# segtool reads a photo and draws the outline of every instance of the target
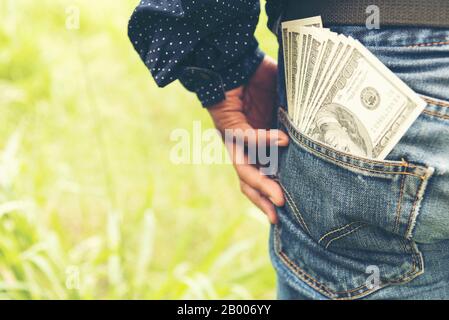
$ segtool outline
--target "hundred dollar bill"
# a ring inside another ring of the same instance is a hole
[[[425,106],[425,102],[363,46],[359,43],[353,40],[350,53],[340,69],[323,101],[312,116],[312,121],[307,131],[312,138],[347,153],[373,159],[384,159],[423,110]]]
[[[299,79],[298,73],[300,65],[298,63],[299,59],[300,37],[301,35],[297,32],[290,32],[289,35],[291,35],[291,43],[292,43],[290,63],[290,88],[291,96],[290,100],[293,105],[296,98],[296,93],[297,83]]]
[[[286,87],[289,92],[287,98],[289,105],[293,103],[292,101],[293,97],[292,92],[297,92],[296,85],[294,89],[291,86],[291,82],[293,78],[291,75],[292,67],[292,35],[291,33],[294,28],[301,26],[311,26],[319,28],[323,28],[321,16],[317,16],[308,18],[295,20],[291,21],[283,22],[281,27],[282,31],[283,47],[285,74]],[[297,57],[300,53],[296,51],[295,54],[295,60],[296,68],[297,68],[303,64],[299,64],[298,57]],[[294,38],[297,45],[296,50],[301,45],[299,41],[302,40],[295,37]]]
[[[299,111],[300,106],[298,104],[298,97],[300,96],[302,87],[303,79],[302,75],[305,68],[307,57],[307,44],[308,38],[306,34],[301,34],[299,45],[300,47],[299,52],[300,50],[300,60],[297,62],[301,65],[298,68],[299,71],[297,75],[298,79],[297,80],[297,86],[293,89],[292,94],[293,98],[292,100],[293,108],[295,108],[296,112],[294,112],[295,119]],[[299,32],[302,27],[298,27],[295,29]]]
[[[329,72],[329,67],[333,65],[332,62],[332,58],[338,51],[337,45],[339,41],[338,35],[335,32],[323,37],[324,39],[318,59],[317,65],[312,76],[311,85],[310,89],[307,94],[306,99],[306,103],[307,107],[301,123],[301,128],[307,124],[308,116],[312,108],[313,102],[316,94],[320,92],[322,81]]]
[[[311,83],[314,75],[317,68],[318,60],[322,45],[325,39],[321,37],[318,31],[316,31],[316,28],[307,28],[308,30],[304,32],[310,37],[309,45],[310,45],[308,58],[305,64],[304,69],[304,73],[302,74],[303,80],[302,92],[299,95],[300,99],[298,99],[299,106],[298,107],[299,113],[298,118],[302,120],[298,123],[300,127],[304,115],[307,109],[307,99],[311,90]]]
[[[300,121],[300,118],[299,118],[303,111],[302,108],[304,107],[301,103],[305,80],[305,73],[307,69],[308,61],[310,55],[310,51],[312,39],[312,35],[305,33],[304,41],[302,42],[301,49],[304,53],[302,62],[300,69],[298,85],[296,89],[296,94],[294,91],[295,98],[296,98],[293,102],[296,109],[295,117],[295,121]]]
[[[305,132],[307,132],[307,130],[310,126],[311,119],[316,110],[321,104],[326,96],[327,91],[329,90],[339,71],[343,66],[342,62],[348,57],[351,47],[346,38],[340,35],[336,40],[337,43],[333,52],[326,67],[320,80],[317,88],[311,103],[307,106],[307,113],[304,120],[303,120],[301,129]]]
[[[288,70],[289,63],[289,59],[288,54],[289,56],[289,51],[288,44],[289,46],[288,35],[288,29],[286,28],[282,28],[282,39],[283,49],[284,67],[285,65],[284,71],[284,75],[286,83],[286,88],[290,87],[289,86],[289,68]]]
[[[306,100],[306,106],[310,106],[315,93],[319,87],[320,81],[328,65],[329,58],[330,58],[336,43],[334,39],[329,38],[329,39],[324,40],[323,44],[318,57],[317,66],[314,71],[311,82],[311,87],[307,95]],[[307,120],[308,111],[307,109],[303,121]]]
[[[312,139],[328,145],[333,148],[350,154],[368,158],[381,160],[385,158],[416,119],[425,107],[426,103],[358,41],[323,28],[318,16],[313,18],[287,22],[282,25],[288,109],[289,117],[298,130]]]

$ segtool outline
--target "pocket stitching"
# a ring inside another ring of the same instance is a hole
[[[394,227],[393,232],[398,232],[399,228],[399,224],[401,215],[401,210],[403,197],[405,186],[405,177],[407,176],[402,176],[401,180],[400,191],[397,208],[396,211],[395,219],[395,223]]]
[[[407,239],[401,240],[403,251],[411,255],[410,259],[411,267],[408,271],[403,274],[399,274],[397,279],[389,279],[376,289],[368,289],[365,284],[350,290],[336,292],[320,282],[308,274],[293,261],[288,256],[283,250],[281,246],[280,235],[280,226],[275,226],[276,242],[275,248],[278,256],[286,265],[291,271],[297,275],[304,281],[319,292],[336,299],[353,299],[365,296],[379,289],[391,284],[402,283],[409,281],[415,278],[419,275],[423,273],[423,264],[422,255],[416,247],[412,245],[412,241]],[[419,185],[416,199],[412,211],[416,208],[419,197],[419,191],[428,176],[427,173],[420,175],[409,172],[383,172],[367,168],[362,168],[349,164],[345,163],[338,159],[334,159],[326,154],[321,153],[309,146],[303,142],[299,141],[294,130],[293,133],[287,124],[286,128],[291,133],[296,144],[309,150],[315,155],[321,158],[327,158],[332,162],[340,162],[344,166],[354,167],[358,170],[372,172],[398,174],[403,174],[402,179],[405,180],[405,175],[415,176],[421,178],[421,182]],[[404,167],[406,171],[408,167],[423,168],[425,167],[409,164],[404,161],[404,164],[385,164],[385,166],[400,167]],[[342,237],[347,236],[363,226],[359,226],[339,236]],[[399,197],[399,203],[402,203],[404,184],[403,180],[401,183],[401,193]],[[379,163],[384,165],[384,163],[377,161],[371,161],[361,158],[360,160],[370,163]],[[326,247],[328,248],[329,244],[340,237],[329,240]],[[410,216],[407,229],[410,229],[410,223],[413,219]],[[350,295],[347,297],[341,297],[341,295]],[[292,197],[289,193],[286,197]],[[336,151],[334,152],[338,154],[343,154]],[[355,296],[350,294],[356,292]],[[322,240],[329,234],[326,234]],[[300,139],[302,137],[299,132]]]
[[[343,300],[356,299],[365,296],[381,289],[390,284],[403,283],[411,280],[423,273],[422,255],[412,248],[408,251],[405,244],[403,249],[411,254],[412,258],[412,269],[398,279],[389,280],[376,288],[370,289],[366,288],[366,285],[362,285],[356,288],[344,291],[336,292],[326,286],[315,279],[303,270],[286,255],[282,250],[280,246],[280,240],[279,227],[275,225],[275,251],[279,258],[291,268],[288,268],[305,282],[319,292],[331,298],[338,300]],[[349,294],[353,292],[363,290],[364,290],[354,296],[346,297],[337,297],[340,295],[345,294]],[[416,259],[417,255],[422,259],[420,259],[421,270],[417,268]]]
[[[442,119],[449,120],[449,116],[447,115],[441,114],[437,112],[433,112],[428,110],[423,110],[423,113],[428,115],[437,117]]]
[[[407,279],[413,276],[412,280],[415,277],[424,273],[423,263],[423,259],[421,253],[417,250],[416,250],[411,246],[410,245],[411,241],[406,239],[402,241],[404,251],[409,253],[412,257],[412,263],[413,265],[411,270],[406,273],[400,278],[396,280],[390,280],[389,282],[393,284],[396,283],[406,282],[412,279]],[[418,262],[421,269],[418,269]],[[407,249],[409,246],[410,250]]]
[[[342,297],[344,298],[334,297],[341,294],[345,294],[353,292],[361,289],[367,286],[363,285],[356,288],[346,291],[336,292],[326,286],[315,279],[302,269],[295,263],[284,253],[280,247],[280,239],[279,230],[277,226],[275,229],[275,238],[276,242],[275,246],[276,248],[276,253],[287,265],[291,267],[290,270],[296,274],[305,282],[316,290],[322,293],[331,298],[334,298],[338,300],[354,299],[368,294],[375,291],[375,289],[367,289],[360,293],[352,297]],[[381,287],[377,288],[380,289]]]
[[[294,142],[298,145],[303,147],[307,149],[314,155],[321,158],[325,158],[332,163],[338,163],[342,166],[352,167],[357,170],[382,174],[409,175],[418,177],[422,179],[426,176],[425,175],[421,175],[406,171],[383,171],[363,167],[354,165],[332,157],[324,153],[318,151],[314,149],[298,139],[296,135],[298,134],[301,138],[301,133],[294,131],[288,127],[292,124],[290,124],[286,129],[290,132]],[[402,164],[385,163],[385,162],[367,159],[348,154],[345,154],[337,150],[332,150],[328,147],[318,142],[310,141],[315,144],[316,144],[325,149],[343,156],[351,158],[356,160],[361,161],[367,164],[376,164],[388,167],[404,168],[407,170],[408,167],[413,168],[419,168],[419,166],[409,163],[403,160]],[[280,109],[282,111],[281,116],[285,119],[286,115],[284,110]],[[289,121],[288,119],[285,121]]]
[[[433,99],[425,96],[421,96],[421,98],[427,102],[428,104],[433,105],[444,107],[449,107],[449,102],[444,101],[440,100]]]
[[[449,44],[449,41],[439,41],[435,42],[421,43],[405,46],[409,48],[424,47],[434,46],[445,45]]]
[[[348,231],[347,232],[328,241],[325,247],[327,249],[330,245],[331,243],[335,241],[343,238],[353,233],[361,228],[365,226],[366,225],[360,225],[353,229]]]
[[[331,149],[327,146],[317,141],[313,141],[306,137],[301,133],[297,130],[291,122],[286,113],[282,108],[279,108],[279,113],[281,117],[280,119],[283,124],[285,120],[288,124],[286,126],[287,130],[292,134],[294,139],[298,144],[310,148],[315,153],[321,153],[308,146],[303,142],[299,141],[296,135],[298,135],[304,139],[310,140],[310,142],[330,151],[346,157],[352,158],[352,159],[361,161],[367,164],[377,164],[385,166],[398,167],[417,167],[413,165],[406,162],[398,163],[386,163],[385,161],[381,161],[372,159],[364,158],[358,156],[345,153],[335,149]]]
[[[364,224],[364,222],[360,221],[354,221],[356,222],[352,222],[336,229],[334,229],[328,232],[321,237],[318,241],[318,243],[320,243],[326,238],[332,234],[342,231],[350,227],[355,224]],[[332,237],[331,240],[333,239]]]
[[[428,182],[433,173],[433,169],[427,176],[427,179],[422,179],[417,189],[417,190],[413,205],[410,211],[409,217],[406,230],[406,238],[410,240],[412,238],[412,234],[415,226],[416,225],[416,221],[419,214],[419,208],[420,204],[423,199],[425,191],[426,191]]]
[[[448,107],[449,109],[449,101],[443,100],[436,98],[429,97],[421,94],[420,96],[428,105],[429,106],[433,106],[437,107],[444,108],[441,112],[434,110],[430,110],[426,109],[421,113],[431,116],[446,120],[449,120],[449,115],[445,113]]]
[[[286,198],[287,202],[292,209],[294,214],[298,221],[304,228],[309,235],[311,235],[310,231],[302,215],[296,205],[291,195],[290,194],[280,181],[281,180],[278,181],[281,187],[284,191],[286,195]]]
[[[327,155],[320,153],[306,145],[301,143],[295,139],[294,140],[306,148],[312,153],[316,156],[321,157],[327,158],[331,163],[337,162],[343,166],[345,166],[353,168],[357,170],[370,172],[382,174],[408,175],[415,176],[420,178],[424,178],[422,177],[424,176],[413,173],[405,171],[400,172],[390,171],[381,171],[373,169],[360,167],[352,164],[347,163],[337,159],[335,159]],[[402,167],[408,168],[406,167],[408,166],[399,165],[397,166]],[[384,165],[389,165],[390,167],[389,163]],[[394,166],[396,165],[392,165],[390,166]]]

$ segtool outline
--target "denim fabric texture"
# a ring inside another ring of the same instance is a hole
[[[360,41],[427,102],[427,107],[384,161],[369,160],[336,151],[301,134],[290,121],[285,109],[286,103],[282,54],[279,54],[279,127],[291,136],[291,144],[281,151],[277,178],[285,192],[286,206],[277,209],[281,223],[271,228],[270,252],[278,277],[278,298],[286,299],[449,299],[449,29],[397,28],[390,27],[371,31],[361,26],[339,26],[330,28]]]

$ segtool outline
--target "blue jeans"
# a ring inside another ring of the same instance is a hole
[[[429,104],[384,162],[369,160],[345,154],[311,140],[296,130],[282,110],[286,106],[282,54],[279,54],[279,97],[281,105],[278,122],[280,128],[291,136],[291,144],[280,152],[278,179],[285,192],[286,206],[277,209],[280,223],[271,229],[270,254],[278,276],[278,298],[286,299],[449,299],[449,29],[397,28],[385,28],[371,31],[361,26],[339,26],[331,29],[359,40]]]

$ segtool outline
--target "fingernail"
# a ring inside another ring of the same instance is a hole
[[[286,146],[288,144],[288,140],[286,139],[279,138],[279,139],[275,141],[275,145],[278,146]]]

